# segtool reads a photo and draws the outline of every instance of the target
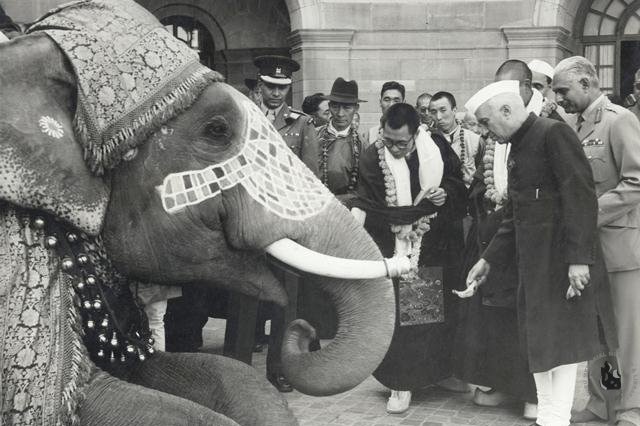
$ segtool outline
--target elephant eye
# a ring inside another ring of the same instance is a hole
[[[224,138],[228,138],[230,135],[230,128],[229,124],[225,118],[221,116],[217,116],[208,121],[205,127],[205,136],[216,139]]]

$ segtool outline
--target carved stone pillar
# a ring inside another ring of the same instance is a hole
[[[304,95],[319,91],[328,93],[335,78],[339,76],[349,79],[350,72],[349,65],[350,53],[354,30],[321,29],[302,29],[292,32],[288,39],[291,49],[291,57],[300,63],[301,67],[300,75],[296,77],[293,86],[293,96],[294,104],[299,106],[302,101]],[[327,74],[327,70],[331,70],[331,74]]]

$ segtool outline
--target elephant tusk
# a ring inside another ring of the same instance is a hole
[[[397,277],[408,272],[411,268],[409,260],[406,256],[397,256],[379,261],[347,259],[326,255],[309,249],[287,238],[284,238],[273,243],[266,247],[265,251],[281,261],[304,272],[326,277],[344,279],[372,279],[384,277],[393,278]]]

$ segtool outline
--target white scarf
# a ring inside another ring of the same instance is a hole
[[[392,174],[395,183],[397,202],[397,206],[404,206],[417,205],[430,190],[438,188],[442,180],[444,164],[439,149],[431,137],[429,132],[419,127],[415,142],[419,163],[419,178],[421,190],[415,200],[412,200],[411,193],[410,172],[405,158],[395,158],[387,148],[384,149],[385,160]],[[396,235],[395,246],[396,255],[406,255],[410,254],[411,242],[408,238],[398,238],[400,234],[406,235],[405,230],[410,232],[412,225],[403,225],[403,231]]]
[[[496,143],[495,147],[493,167],[494,185],[497,193],[501,195],[507,193],[508,179],[508,175],[507,162],[511,147],[511,143],[502,144]],[[533,90],[532,88],[533,94],[526,108],[527,114],[532,112],[537,116],[539,116],[542,110],[544,103],[544,98],[541,92],[534,88]]]

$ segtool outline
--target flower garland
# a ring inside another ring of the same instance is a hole
[[[549,117],[549,115],[553,113],[557,108],[557,104],[555,102],[545,98],[543,102],[542,110],[541,111],[540,116],[543,117]]]
[[[465,144],[464,130],[461,126],[460,128],[459,137],[461,153],[460,158],[462,165],[464,165],[466,161],[467,153],[466,142]]]
[[[352,164],[352,168],[349,179],[348,191],[354,191],[357,186],[359,174],[360,140],[356,129],[352,126],[349,135],[351,139]],[[328,133],[328,125],[325,125],[319,133],[322,140],[322,149],[320,165],[321,173],[321,179],[323,184],[328,187],[328,153],[330,142],[337,140],[337,137],[334,139],[326,137]]]
[[[411,243],[411,251],[409,255],[411,267],[411,272],[408,274],[416,274],[418,269],[418,263],[420,256],[422,239],[424,234],[430,230],[430,220],[438,214],[437,213],[421,217],[408,227],[407,226],[391,224],[390,229],[399,239],[408,239]],[[375,143],[378,152],[379,164],[383,174],[385,189],[385,200],[388,206],[393,207],[397,207],[397,191],[394,178],[388,165],[385,158],[385,145],[379,138]]]
[[[469,155],[467,144],[466,144],[464,128],[462,126],[460,122],[456,121],[458,123],[456,129],[460,128],[459,129],[458,138],[455,137],[455,130],[450,134],[451,138],[452,149],[456,139],[460,142],[460,153],[459,158],[461,162],[461,170],[463,174],[463,180],[465,184],[470,185],[473,179],[473,173],[467,173],[467,166],[466,162]]]
[[[507,193],[498,193],[498,192],[495,186],[493,166],[495,159],[495,149],[496,143],[492,138],[487,138],[486,143],[485,152],[483,158],[484,173],[483,171],[484,182],[486,186],[485,197],[496,205],[501,205],[505,203],[508,197]]]

